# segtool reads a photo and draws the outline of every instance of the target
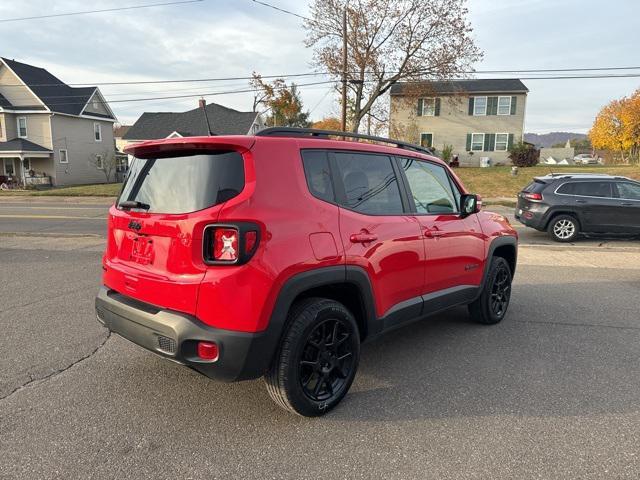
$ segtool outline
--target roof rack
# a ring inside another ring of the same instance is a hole
[[[609,177],[612,175],[604,173],[582,172],[578,172],[576,173],[553,173],[549,174],[549,176],[554,177],[562,177],[583,176],[600,176]]]
[[[344,137],[374,141],[376,142],[390,144],[398,148],[409,150],[430,155],[435,155],[432,149],[397,140],[381,137],[362,134],[349,132],[316,129],[288,127],[270,127],[257,132],[255,136],[274,137],[297,137],[306,136],[329,139],[329,137]]]

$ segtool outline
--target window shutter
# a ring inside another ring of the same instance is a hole
[[[466,146],[466,151],[471,151],[471,139],[472,135],[469,133],[468,135],[467,133]]]
[[[517,97],[516,96],[512,96],[511,99],[511,109],[510,113],[511,115],[515,115],[516,113]]]
[[[441,100],[439,97],[435,99],[435,116],[439,116],[440,114]]]
[[[495,134],[485,134],[485,146],[489,147],[484,149],[487,151],[494,151],[495,149]]]
[[[488,97],[487,104],[487,115],[497,115],[498,101],[498,97]]]
[[[468,116],[469,115],[473,115],[474,109],[474,97],[470,97],[469,100]]]
[[[423,108],[423,100],[424,99],[420,98],[417,103],[417,116],[422,116]]]
[[[511,150],[513,146],[514,134],[509,134],[508,136],[508,140],[507,149],[510,150]]]

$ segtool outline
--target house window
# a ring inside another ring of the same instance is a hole
[[[495,136],[495,145],[494,150],[497,151],[507,151],[508,147],[508,143],[509,135],[508,133],[497,133]]]
[[[14,163],[13,158],[4,158],[3,161],[3,165],[4,175],[7,176],[14,176]]]
[[[433,146],[433,133],[421,133],[420,138],[420,145],[423,147],[432,148]]]
[[[18,133],[18,137],[23,138],[27,138],[27,118],[25,117],[18,117],[17,122]]]
[[[436,99],[434,98],[424,98],[422,104],[422,116],[435,116],[436,110]]]
[[[475,97],[474,102],[474,115],[478,116],[482,116],[486,115],[487,105],[487,98],[488,97],[485,96],[481,97]]]
[[[68,151],[65,149],[60,149],[59,152],[59,162],[62,164],[68,164]]]
[[[510,115],[511,113],[511,96],[500,96],[499,98],[498,96],[498,101],[497,114],[500,115]]]
[[[484,145],[484,138],[485,134],[483,133],[472,133],[471,136],[471,150],[474,151],[483,151]]]
[[[103,163],[103,159],[102,155],[96,155],[96,160],[95,164],[97,169],[103,169],[104,167]]]
[[[94,122],[94,137],[96,142],[101,142],[102,140],[101,128],[101,124],[96,122],[95,124]]]

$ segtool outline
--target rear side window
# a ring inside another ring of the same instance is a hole
[[[534,179],[534,181],[527,185],[523,190],[524,192],[531,193],[541,193],[547,186],[547,184],[541,181],[535,181]]]
[[[308,188],[312,195],[324,201],[331,202],[335,201],[334,191],[330,172],[327,152],[321,151],[308,150],[302,152],[304,170]]]
[[[573,182],[571,183],[565,183],[558,188],[557,193],[569,195],[586,196],[594,197],[611,198],[612,196],[611,182]]]
[[[135,201],[149,205],[148,213],[156,213],[177,214],[198,211],[224,202],[238,195],[244,189],[244,164],[242,156],[236,152],[217,152],[152,159],[135,158],[131,163],[129,172],[118,201],[118,205],[124,201]]]
[[[640,200],[640,184],[636,184],[628,182],[620,182],[616,184],[617,186],[618,197],[622,199]]]
[[[403,207],[397,179],[392,166],[392,161],[390,157],[382,155],[358,153],[335,152],[335,158],[339,176],[344,188],[345,198],[339,201],[346,208],[362,213],[373,215],[391,215],[403,213]]]

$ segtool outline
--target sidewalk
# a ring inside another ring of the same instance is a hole
[[[62,203],[77,204],[100,205],[104,205],[109,206],[115,202],[116,197],[92,196],[51,196],[41,195],[37,196],[21,195],[0,195],[0,203]]]

